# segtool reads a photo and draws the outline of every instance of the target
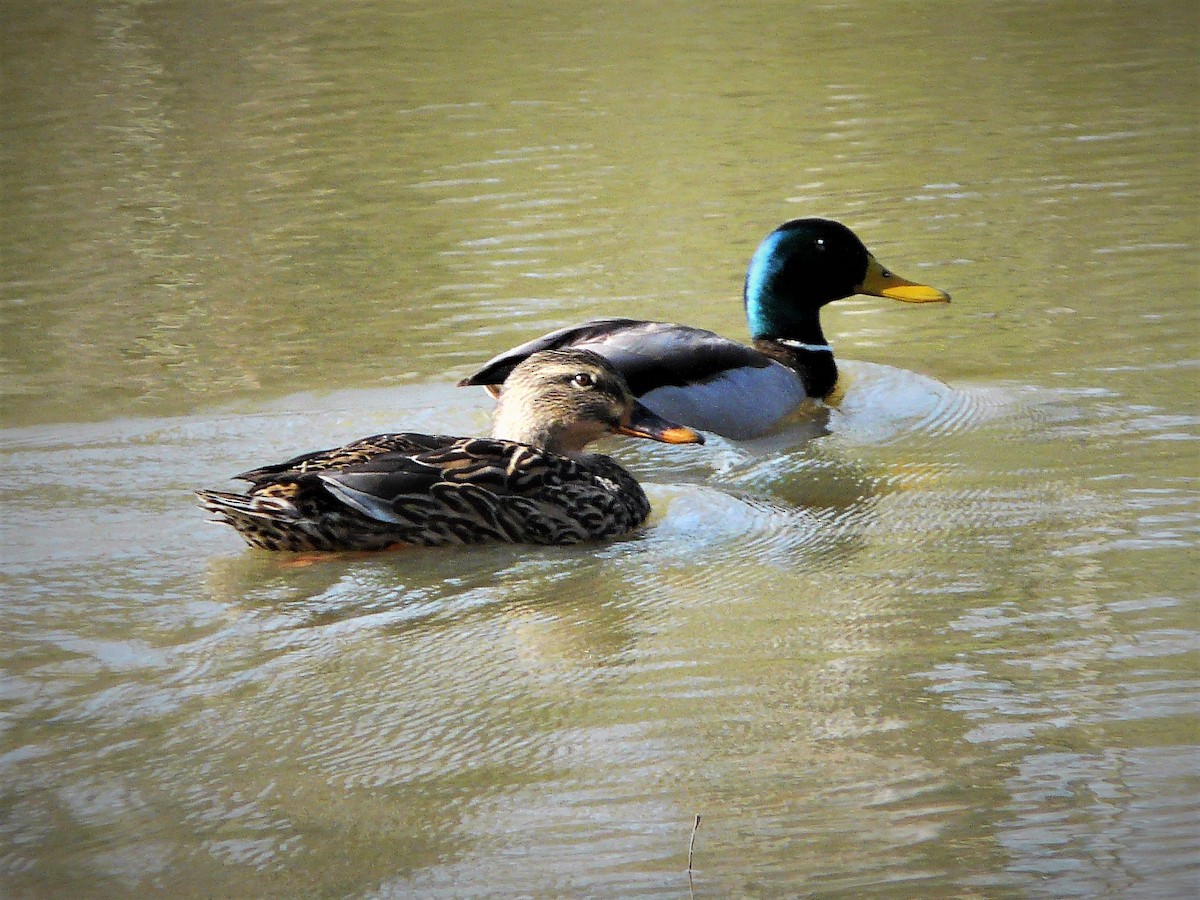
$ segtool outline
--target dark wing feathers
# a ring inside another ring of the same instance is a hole
[[[501,385],[514,368],[533,353],[545,350],[568,348],[578,348],[595,349],[595,345],[605,334],[638,324],[637,320],[621,318],[593,319],[580,325],[566,327],[548,333],[504,352],[492,358],[477,372],[459,382],[459,386],[484,385]]]
[[[425,494],[442,479],[441,469],[434,465],[420,462],[418,457],[389,453],[362,463],[356,463],[346,467],[317,473],[320,484],[336,498],[366,516],[380,521],[403,523],[396,513],[396,498],[405,496]]]
[[[284,463],[252,470],[238,477],[253,481],[252,497],[284,497],[305,515],[316,515],[328,504],[342,504],[377,522],[406,525],[412,524],[408,511],[432,501],[450,507],[458,506],[457,489],[488,493],[493,497],[536,495],[550,481],[583,477],[576,462],[523,444],[486,438],[453,438],[415,434],[377,435],[339,448],[302,455]]]
[[[613,460],[597,454],[576,460],[517,443],[486,438],[458,438],[407,434],[375,436],[341,448],[307,454],[281,464],[252,470],[241,477],[255,482],[246,495],[202,491],[200,500],[207,509],[238,530],[247,542],[271,550],[372,550],[399,544],[437,545],[495,540],[561,544],[621,535],[642,523],[650,511],[649,502],[637,482]],[[411,453],[403,447],[423,448]]]
[[[360,439],[340,447],[303,454],[281,463],[256,468],[233,476],[236,480],[242,480],[257,484],[270,481],[284,474],[299,474],[340,468],[390,453],[413,455],[447,446],[461,439],[449,436],[414,433],[393,433],[376,435]]]
[[[568,347],[591,350],[608,359],[624,376],[635,396],[640,396],[656,388],[704,382],[732,368],[749,367],[762,368],[771,364],[771,359],[755,349],[705,330],[676,324],[620,318],[595,320],[549,333],[496,356],[477,372],[460,382],[460,386],[501,384],[518,364],[536,351]]]
[[[570,464],[569,460],[549,456],[540,450],[511,442],[466,437],[446,446],[413,455],[391,452],[378,455],[368,460],[317,473],[322,485],[336,497],[368,517],[387,522],[406,522],[399,511],[405,503],[458,486],[484,489],[496,496],[518,495],[544,485],[547,467],[559,462]]]

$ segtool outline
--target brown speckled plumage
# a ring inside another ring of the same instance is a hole
[[[497,419],[497,430],[515,430],[524,441],[504,438],[468,438],[407,433],[378,435],[237,475],[252,484],[248,492],[197,491],[203,507],[237,530],[249,544],[269,550],[304,551],[376,550],[398,545],[444,545],[492,541],[563,545],[617,536],[638,527],[650,513],[649,501],[635,479],[610,457],[580,452],[583,445],[606,431],[619,430],[661,440],[699,442],[699,435],[652,416],[633,401],[623,380],[595,354],[576,350],[548,352],[531,357],[512,391],[506,387]]]

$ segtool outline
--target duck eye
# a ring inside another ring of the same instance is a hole
[[[590,373],[577,373],[571,379],[572,383],[581,388],[587,388],[595,385],[595,379]]]
[[[824,251],[826,248],[825,240],[821,238],[817,238],[815,242],[815,246],[818,251]]]

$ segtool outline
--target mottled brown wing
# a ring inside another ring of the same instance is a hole
[[[284,462],[257,468],[235,475],[235,479],[247,481],[256,485],[275,480],[281,476],[302,474],[343,468],[362,463],[387,454],[403,454],[411,456],[445,447],[462,440],[451,436],[414,433],[389,433],[363,438],[340,447],[302,454]]]
[[[409,521],[411,516],[400,511],[407,506],[419,506],[429,503],[436,485],[462,485],[497,496],[525,495],[541,490],[546,484],[547,477],[563,466],[572,467],[571,461],[522,444],[483,438],[461,438],[448,445],[416,454],[386,453],[346,466],[317,473],[324,487],[342,502],[371,518],[384,522]]]

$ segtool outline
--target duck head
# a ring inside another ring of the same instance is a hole
[[[835,221],[818,218],[800,218],[781,224],[763,240],[752,257],[745,282],[744,300],[751,336],[758,341],[782,338],[813,344],[825,343],[819,321],[819,308],[830,302],[857,294],[880,296],[906,302],[949,302],[949,295],[935,288],[901,278],[882,266],[849,228]]]
[[[564,349],[543,351],[531,355],[513,370],[504,383],[493,418],[492,437],[537,446],[558,454],[579,453],[588,444],[607,433],[616,433],[670,443],[704,443],[703,437],[695,431],[658,417],[634,398],[622,376],[602,356],[587,350]]]

